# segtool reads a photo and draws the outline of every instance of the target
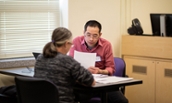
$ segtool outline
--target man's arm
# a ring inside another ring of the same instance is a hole
[[[100,69],[97,67],[89,67],[88,70],[93,74],[100,74],[109,75],[109,71],[108,70],[104,70]]]
[[[105,71],[106,69],[109,73],[109,75],[113,75],[115,71],[115,66],[114,59],[112,51],[112,47],[110,43],[106,46],[105,53]]]
[[[73,42],[73,44],[69,51],[69,56],[74,57],[74,51],[77,50],[78,51],[76,47],[77,47],[78,44],[80,44],[80,37],[76,37],[75,39],[74,37],[72,44]]]
[[[103,56],[105,59],[104,64],[103,64],[105,68],[93,67],[88,68],[89,71],[93,74],[102,74],[109,75],[113,75],[113,74],[115,70],[115,66],[114,59],[112,51],[111,44],[110,43],[106,43],[108,44],[104,46],[106,47],[105,50],[102,52],[104,52],[104,56]]]

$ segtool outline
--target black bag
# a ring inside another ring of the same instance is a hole
[[[132,20],[132,26],[128,28],[128,33],[131,35],[135,35],[133,34],[138,35],[142,35],[143,33],[143,29],[142,29],[140,21],[136,18]]]
[[[10,85],[12,86],[5,86],[0,88],[0,103],[17,103],[17,95],[16,86],[14,85]]]

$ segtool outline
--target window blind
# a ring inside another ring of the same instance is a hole
[[[10,58],[25,57],[32,56],[32,52],[42,52],[42,50],[45,44],[51,40],[51,35],[54,29],[60,26],[60,11],[59,0],[0,0],[0,59],[5,58]]]

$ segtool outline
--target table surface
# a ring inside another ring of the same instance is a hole
[[[0,73],[3,74],[15,76],[24,76],[33,77],[34,73],[34,68],[32,67],[21,67],[19,68],[12,68],[0,69]]]
[[[33,77],[34,73],[34,68],[32,67],[21,67],[19,68],[12,68],[0,69],[0,73],[3,74],[15,76],[26,76]],[[116,82],[106,84],[100,83],[96,83],[96,85],[91,87],[89,87],[89,89],[93,88],[108,87],[108,88],[112,86],[115,86],[113,85],[120,87],[118,86],[122,86],[126,85],[124,86],[138,84],[142,84],[142,80],[131,79],[133,80],[128,80],[124,81]],[[83,86],[84,88],[86,87],[84,86]]]

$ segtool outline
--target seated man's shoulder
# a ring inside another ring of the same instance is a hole
[[[107,45],[111,45],[110,41],[108,41],[108,40],[104,38],[100,38],[101,43]]]
[[[84,38],[84,36],[78,36],[74,38],[74,41],[82,41]]]

